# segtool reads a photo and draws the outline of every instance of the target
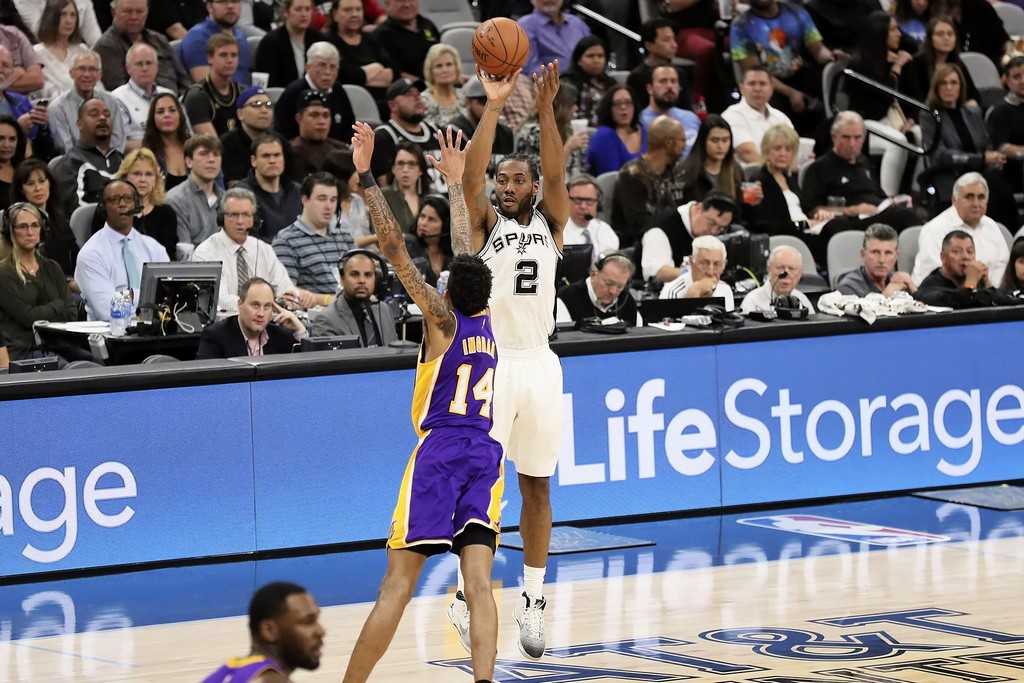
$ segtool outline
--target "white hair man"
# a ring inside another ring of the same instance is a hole
[[[970,172],[959,177],[953,186],[951,206],[923,226],[919,238],[919,246],[912,275],[913,280],[919,284],[934,270],[941,265],[941,249],[944,236],[955,230],[962,230],[972,237],[977,259],[986,265],[992,282],[1000,283],[1009,259],[1009,248],[998,223],[986,215],[988,203],[988,183],[980,173]]]
[[[735,305],[732,289],[720,279],[727,264],[727,251],[724,243],[713,235],[702,235],[693,240],[690,261],[691,269],[665,285],[660,294],[660,299],[685,298],[698,298],[719,297],[724,299],[726,311],[734,311]]]
[[[140,147],[152,99],[158,94],[173,91],[157,84],[158,62],[156,51],[148,44],[140,42],[131,46],[126,53],[125,67],[130,79],[127,83],[116,88],[110,93],[121,105],[120,113],[125,131],[125,149],[129,151]]]
[[[810,313],[814,313],[815,309],[807,297],[797,289],[803,270],[802,257],[798,250],[789,246],[778,246],[771,251],[768,263],[768,273],[765,283],[747,295],[742,302],[740,310],[745,314],[773,310],[781,297],[795,297],[800,306],[807,309]]]

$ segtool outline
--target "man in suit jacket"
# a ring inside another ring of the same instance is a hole
[[[342,292],[331,305],[312,321],[313,336],[357,335],[362,347],[387,346],[398,338],[393,314],[389,306],[379,301],[371,301],[371,295],[378,290],[377,276],[379,269],[375,260],[368,255],[366,251],[356,249],[343,256],[340,263]]]
[[[602,319],[616,317],[631,327],[637,323],[637,305],[629,290],[629,286],[634,270],[633,262],[624,254],[616,252],[601,259],[593,266],[589,277],[562,288],[558,293],[558,300],[556,304],[556,319],[560,322],[566,322],[570,319],[579,325],[583,320],[596,317]]]
[[[241,287],[238,305],[239,313],[203,329],[196,360],[290,353],[294,343],[308,336],[307,330],[293,313],[278,306],[274,300],[274,289],[265,279],[255,277],[250,279]],[[271,323],[271,317],[276,313],[275,323]]]

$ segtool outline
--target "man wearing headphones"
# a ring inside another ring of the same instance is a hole
[[[769,311],[777,308],[796,309],[806,309],[810,315],[816,312],[809,299],[803,293],[796,289],[802,276],[803,270],[802,258],[799,251],[789,246],[778,246],[771,251],[768,263],[768,275],[763,285],[750,293],[743,299],[740,310],[743,314]]]
[[[618,236],[609,224],[594,217],[600,210],[603,199],[600,189],[592,175],[581,174],[572,178],[568,184],[568,191],[571,204],[569,218],[563,234],[563,245],[593,244],[592,263],[596,263],[601,254],[609,254],[618,250],[620,243]]]
[[[312,336],[358,335],[363,347],[385,347],[398,338],[393,314],[389,306],[381,301],[386,294],[385,267],[380,256],[371,251],[363,249],[353,249],[342,256],[339,265],[342,293],[334,302],[312,321]]]
[[[556,304],[556,322],[566,322],[571,319],[578,324],[583,320],[596,317],[603,320],[614,316],[632,328],[638,321],[637,305],[629,290],[629,286],[634,270],[634,265],[628,256],[619,252],[614,252],[601,258],[591,269],[589,277],[562,288],[558,293],[558,300]]]

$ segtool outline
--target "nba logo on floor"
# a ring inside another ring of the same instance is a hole
[[[739,519],[740,524],[850,542],[894,547],[950,541],[949,537],[878,525],[805,514],[786,514]]]

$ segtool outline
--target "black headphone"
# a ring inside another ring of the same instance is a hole
[[[774,297],[772,304],[779,319],[790,320],[799,320],[806,319],[809,314],[809,310],[803,306],[799,298],[793,295],[780,295]]]
[[[726,310],[723,306],[715,304],[711,304],[698,309],[695,313],[699,315],[705,315],[711,318],[712,324],[724,327],[735,328],[744,326],[745,322],[744,318],[740,315]]]
[[[622,251],[612,251],[610,252],[601,254],[600,256],[593,266],[596,271],[601,271],[606,264],[612,259],[618,257],[628,260],[632,265],[633,261],[629,254]]]
[[[233,196],[228,198],[251,200],[253,207],[253,223],[249,230],[249,234],[258,234],[263,225],[263,221],[259,205],[254,193],[252,197],[243,197]],[[216,212],[216,223],[219,228],[224,229],[225,211],[225,197],[222,195],[217,205]],[[243,190],[248,188],[239,188]]]
[[[339,273],[343,275],[344,269],[348,260],[356,256],[364,256],[371,259],[377,264],[374,269],[374,284],[373,295],[382,303],[391,291],[391,283],[390,279],[391,273],[388,263],[383,256],[371,250],[363,248],[356,248],[346,251],[340,258],[338,264]]]
[[[13,204],[4,210],[0,224],[0,234],[13,244],[12,234],[14,217],[17,213],[27,210],[33,213],[38,219],[40,226],[40,240],[42,241],[48,228],[47,218],[44,213],[33,204],[26,201],[21,201]]]
[[[134,206],[132,208],[133,214],[138,214],[142,212],[144,208],[142,197],[138,190],[133,183],[125,178],[110,178],[99,191],[99,200],[97,204],[97,211],[102,211],[101,217],[106,221],[107,215],[107,207],[106,203],[103,199],[103,195],[106,187],[115,182],[119,182],[127,185],[132,189]]]

